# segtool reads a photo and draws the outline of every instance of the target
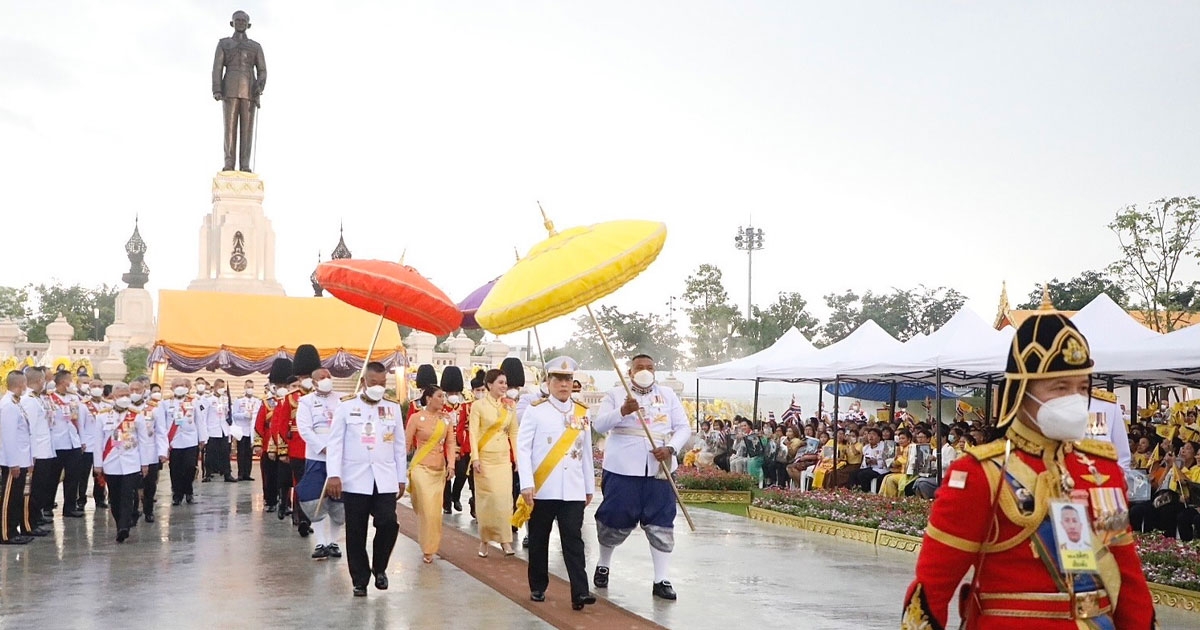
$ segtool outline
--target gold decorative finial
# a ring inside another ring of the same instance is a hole
[[[1043,284],[1043,295],[1040,310],[1047,311],[1054,311],[1056,309],[1051,299],[1049,289],[1049,282]]]
[[[542,207],[539,200],[537,203],[543,218],[544,226],[547,230],[550,236],[553,236],[557,234],[554,224],[548,217],[546,213]]]
[[[514,253],[515,257],[518,262],[520,261],[520,255],[517,246],[514,246]]]
[[[404,264],[407,248],[405,248],[402,252],[402,253],[399,259],[399,263],[400,265],[404,265]]]

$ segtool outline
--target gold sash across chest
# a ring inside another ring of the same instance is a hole
[[[434,448],[441,445],[441,439],[445,433],[446,429],[446,423],[438,418],[433,434],[427,442],[417,451],[409,465],[408,469],[410,473],[417,464],[431,454]]]

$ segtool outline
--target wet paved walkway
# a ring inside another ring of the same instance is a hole
[[[515,604],[443,560],[424,566],[416,543],[401,535],[390,564],[391,587],[386,593],[370,589],[366,600],[352,598],[344,559],[317,563],[310,559],[312,538],[301,540],[289,526],[263,511],[259,483],[198,484],[198,503],[189,507],[159,506],[157,523],[140,523],[127,543],[117,546],[111,517],[88,510],[85,519],[56,519],[53,535],[22,547],[0,547],[0,628],[177,628],[310,626],[388,628],[484,627],[497,630],[550,627]],[[669,628],[755,628],[800,627],[814,629],[896,628],[902,595],[911,576],[914,556],[763,523],[694,507],[698,531],[691,533],[680,516],[672,577],[681,598],[674,604],[653,599],[650,592],[652,572],[646,538],[638,531],[616,552],[610,588],[597,594]],[[1163,628],[1197,628],[1195,615],[1159,608]],[[590,572],[596,564],[594,508],[590,508],[584,526]],[[472,532],[471,518],[465,513],[447,516],[447,523]],[[565,578],[565,570],[552,535],[551,571]],[[498,552],[479,562],[505,562]]]

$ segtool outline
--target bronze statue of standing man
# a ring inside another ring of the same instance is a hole
[[[214,99],[223,102],[224,124],[224,171],[235,170],[235,150],[240,171],[250,172],[250,158],[253,146],[255,113],[259,105],[259,99],[265,87],[267,72],[262,46],[246,36],[246,31],[250,26],[249,15],[241,10],[233,14],[230,24],[235,30],[232,36],[220,40],[215,53],[212,75],[212,90]]]

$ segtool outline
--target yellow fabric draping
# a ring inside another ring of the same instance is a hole
[[[378,323],[378,317],[331,298],[270,296],[242,294],[161,290],[159,294],[158,317],[158,344],[190,359],[207,356],[223,348],[248,360],[263,360],[275,355],[281,347],[292,352],[298,345],[308,343],[314,345],[323,359],[342,351],[357,356],[365,356],[371,333]],[[398,329],[389,325],[382,328],[372,359],[387,357],[403,346]]]

